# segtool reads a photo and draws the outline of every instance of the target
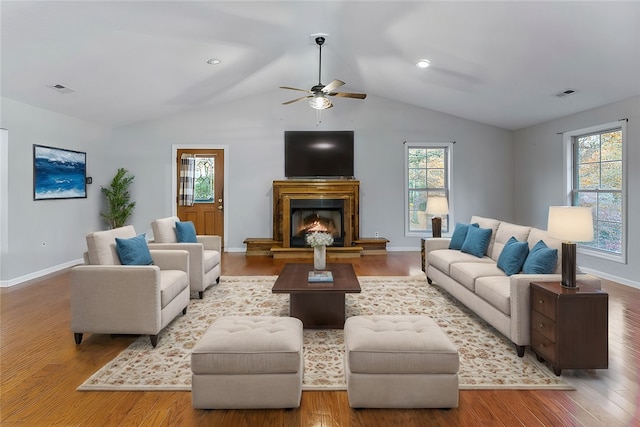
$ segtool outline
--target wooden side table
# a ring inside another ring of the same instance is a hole
[[[608,293],[578,283],[578,289],[563,288],[560,282],[532,282],[530,288],[531,320],[531,349],[536,355],[539,361],[547,360],[552,366],[555,374],[560,376],[562,369],[608,369]]]

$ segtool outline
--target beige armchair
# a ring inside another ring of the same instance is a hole
[[[116,238],[128,239],[137,235],[132,225],[110,230],[91,233],[86,237],[88,250],[85,254],[85,264],[71,268],[71,327],[77,345],[82,342],[83,333],[128,334],[149,334],[153,348],[157,345],[159,332],[181,312],[185,315],[190,298],[189,281],[189,255],[187,251],[179,250],[150,250],[154,265],[122,265],[116,249]]]
[[[221,272],[221,240],[220,236],[208,235],[198,235],[197,238],[198,243],[178,243],[175,228],[175,223],[181,220],[177,216],[153,220],[151,224],[154,237],[154,243],[150,243],[149,247],[155,249],[186,249],[189,253],[190,289],[194,292],[198,292],[199,299],[203,299],[204,291],[214,283],[219,283]]]

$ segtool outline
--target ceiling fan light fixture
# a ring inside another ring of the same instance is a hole
[[[416,62],[416,66],[420,68],[424,69],[429,67],[431,63],[429,60],[425,59],[421,59]]]
[[[313,108],[319,110],[327,109],[331,107],[332,105],[331,101],[323,95],[321,93],[320,95],[316,95],[309,100],[309,105]]]

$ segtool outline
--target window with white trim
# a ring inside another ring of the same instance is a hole
[[[578,243],[578,250],[593,255],[625,262],[626,225],[625,198],[626,185],[625,172],[625,125],[618,122],[575,131],[566,134],[565,140],[570,151],[571,167],[568,183],[570,182],[569,205],[591,207],[594,218],[594,241]]]
[[[431,143],[405,142],[405,236],[424,236],[431,231],[431,222],[432,216],[426,213],[426,204],[428,196],[443,196],[450,200],[451,194],[450,187],[451,143]],[[449,217],[451,213],[451,203],[449,203],[450,214],[442,217],[442,234],[449,232]]]

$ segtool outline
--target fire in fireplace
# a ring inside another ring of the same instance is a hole
[[[340,199],[293,199],[290,204],[291,214],[291,226],[290,247],[306,247],[306,235],[315,232],[326,232],[331,234],[334,238],[334,242],[333,246],[344,246],[344,201]]]

